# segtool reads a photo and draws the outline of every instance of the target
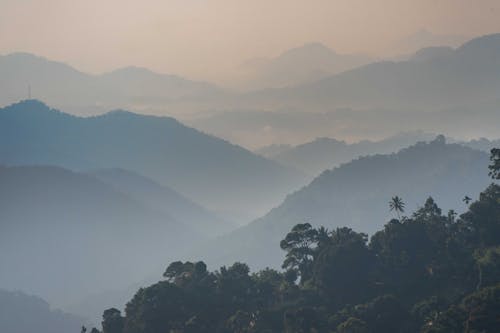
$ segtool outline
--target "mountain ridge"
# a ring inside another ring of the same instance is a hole
[[[364,156],[330,170],[326,170],[301,189],[288,195],[285,200],[262,217],[208,244],[194,253],[192,257],[200,257],[214,267],[238,261],[246,262],[253,268],[278,267],[283,257],[278,245],[281,239],[295,224],[308,222],[316,226],[324,226],[329,229],[343,226],[347,226],[359,232],[372,233],[391,217],[388,207],[389,198],[397,195],[403,198],[409,211],[418,208],[428,196],[432,195],[440,207],[460,212],[463,203],[462,198],[466,195],[474,197],[491,182],[487,176],[488,154],[457,144],[448,144],[439,136],[437,140],[427,143],[421,142],[392,154]],[[366,223],[370,221],[378,221],[378,225]],[[227,249],[223,253],[220,248]]]
[[[452,55],[421,62],[403,61],[399,62],[389,61],[382,61],[369,64],[310,83],[292,87],[263,90],[247,94],[246,100],[260,101],[260,107],[290,107],[290,105],[320,109],[335,106],[361,108],[386,106],[393,108],[415,106],[430,108],[443,108],[463,104],[471,100],[481,100],[486,97],[493,98],[496,86],[500,84],[497,66],[500,61],[500,34],[492,34],[470,40],[455,50]],[[472,63],[474,68],[468,68]]]
[[[228,219],[240,222],[246,221],[266,210],[284,195],[303,181],[303,175],[257,155],[241,147],[186,126],[173,118],[141,115],[129,112],[117,111],[98,116],[86,117],[77,117],[58,112],[37,101],[26,101],[0,109],[0,163],[13,165],[30,164],[58,165],[66,168],[85,171],[94,169],[121,168],[136,172],[169,187]]]

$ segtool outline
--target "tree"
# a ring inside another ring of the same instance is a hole
[[[102,325],[103,333],[121,333],[123,332],[124,324],[124,319],[121,315],[121,312],[115,308],[111,308],[104,311]]]
[[[249,274],[250,270],[248,265],[236,261],[232,266],[228,267],[223,266],[216,274],[217,279],[216,282],[217,294],[226,306],[233,306],[239,309],[248,309],[254,307],[252,294],[254,290],[253,285],[253,281]]]
[[[492,184],[480,194],[479,199],[471,204],[468,211],[461,215],[460,219],[466,236],[471,247],[478,247],[483,248],[500,245],[500,186],[496,184]]]
[[[295,225],[292,229],[280,243],[281,249],[287,251],[285,259],[281,267],[288,270],[296,270],[300,276],[301,285],[311,277],[311,271],[313,259],[315,258],[316,252],[314,245],[317,244],[318,238],[318,231],[312,227],[309,223]]]
[[[314,285],[327,297],[329,302],[340,304],[346,303],[350,304],[364,300],[370,296],[372,284],[371,275],[374,259],[370,251],[367,246],[367,235],[362,233],[358,233],[349,228],[338,228],[331,233],[329,244],[321,250],[317,258],[314,262],[313,279]]]
[[[405,205],[401,198],[399,196],[396,196],[392,197],[390,202],[389,203],[390,211],[395,211],[399,221],[400,219],[400,213],[404,212],[404,209]]]
[[[493,148],[491,151],[490,159],[491,163],[488,168],[490,169],[489,175],[494,179],[500,180],[500,148]]]
[[[205,263],[201,261],[194,263],[188,261],[184,263],[180,261],[177,261],[170,264],[167,268],[163,275],[168,281],[175,284],[179,286],[184,286],[192,288],[200,285],[204,283],[209,285],[211,282],[210,275],[207,271],[207,267]]]

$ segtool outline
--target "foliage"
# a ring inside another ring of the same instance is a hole
[[[491,164],[489,167],[489,171],[490,169],[489,175],[494,179],[500,179],[500,148],[492,148],[490,158]]]
[[[458,217],[453,210],[444,214],[432,197],[428,198],[423,206],[407,217],[390,221],[369,239],[367,235],[345,227],[329,231],[323,228],[314,228],[310,223],[298,224],[281,241],[280,246],[286,253],[283,265],[284,273],[269,268],[253,274],[245,263],[237,263],[210,273],[203,262],[175,262],[169,265],[164,274],[165,280],[139,290],[126,307],[124,317],[115,309],[106,310],[103,319],[103,333],[225,332],[254,333],[260,332],[317,333],[454,332],[497,332],[500,325],[500,185],[492,184],[471,204],[466,212]],[[399,197],[393,197],[394,210],[401,213],[405,207]]]
[[[398,217],[399,220],[400,218],[400,213],[404,212],[404,209],[405,205],[401,198],[399,196],[395,196],[393,197],[392,197],[390,202],[389,203],[390,211],[395,211]]]

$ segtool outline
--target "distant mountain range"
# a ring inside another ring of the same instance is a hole
[[[413,53],[420,49],[438,46],[457,47],[469,40],[470,38],[460,35],[456,35],[436,34],[424,29],[422,29],[414,33],[399,39],[387,47],[391,49],[395,52],[402,54],[408,54]]]
[[[292,107],[309,110],[327,110],[336,107],[369,108],[411,108],[436,109],[469,104],[476,102],[497,98],[500,85],[500,34],[494,34],[473,39],[447,54],[441,54],[437,57],[430,57],[423,61],[412,60],[399,62],[383,61],[364,66],[310,83],[280,89],[266,90],[248,94],[244,100],[246,106],[251,105],[255,108],[275,108]]]
[[[429,141],[436,137],[435,133],[415,132],[406,132],[395,135],[379,141],[374,141],[364,140],[350,144],[344,141],[331,138],[318,138],[310,142],[295,146],[287,145],[271,145],[255,151],[267,158],[274,160],[286,166],[302,171],[311,176],[318,176],[322,171],[336,167],[343,163],[347,163],[362,156],[377,154],[386,154],[396,152],[401,149],[421,141]],[[479,140],[463,141],[459,144],[487,152],[492,148],[500,146],[500,140],[489,140],[484,138]]]
[[[443,133],[459,138],[474,137],[498,137],[500,120],[498,109],[500,102],[500,33],[473,39],[455,49],[448,47],[428,47],[417,52],[403,61],[379,61],[326,77],[313,82],[280,88],[260,90],[234,96],[222,105],[200,114],[196,118],[185,120],[194,127],[252,149],[275,143],[288,143],[297,144],[313,140],[318,137],[336,137],[354,141],[392,136],[399,132],[425,129],[430,132]]]
[[[275,58],[254,60],[243,65],[241,70],[247,73],[250,87],[259,91],[241,94],[224,91],[213,84],[188,80],[174,75],[159,74],[143,68],[129,67],[99,75],[85,74],[67,65],[28,54],[16,53],[0,57],[0,104],[6,105],[27,97],[29,85],[34,96],[42,99],[53,105],[81,114],[98,113],[111,109],[122,108],[158,114],[168,112],[186,116],[186,113],[235,108],[271,109],[292,108],[304,111],[331,110],[336,107],[365,108],[385,108],[436,109],[464,105],[496,98],[499,85],[500,34],[493,34],[472,39],[454,50],[450,47],[459,45],[458,41],[441,44],[423,43],[423,50],[418,51],[406,61],[382,61],[360,55],[340,55],[320,43],[310,43],[287,51]]]
[[[284,165],[300,170],[313,177],[317,176],[323,171],[336,167],[343,163],[347,163],[354,159],[365,155],[376,154],[385,154],[395,152],[401,149],[421,141],[427,141],[435,137],[435,134],[420,132],[409,132],[400,134],[380,141],[370,141],[366,140],[351,144],[331,138],[319,138],[307,143],[295,146],[289,146],[288,149],[282,146],[275,152],[266,148],[257,152],[263,152],[263,156],[274,160]]]
[[[239,147],[185,126],[172,118],[145,116],[123,111],[115,111],[97,117],[80,118],[51,109],[42,103],[34,100],[29,100],[0,109],[0,164],[11,165],[56,165],[70,169],[83,171],[99,169],[120,168],[135,172],[171,188],[229,219],[240,223],[248,221],[262,214],[282,199],[284,195],[302,184],[305,176]]]
[[[500,80],[500,33],[475,38],[456,48],[457,43],[423,43],[424,48],[400,61],[378,61],[351,55],[340,55],[318,43],[311,43],[285,52],[276,58],[256,60],[243,66],[244,77],[253,91],[237,92],[233,89],[223,90],[212,84],[187,80],[176,76],[159,74],[142,68],[130,67],[99,75],[91,75],[80,72],[69,66],[27,54],[13,54],[0,57],[0,104],[6,105],[28,97],[29,85],[33,96],[67,112],[80,115],[101,114],[112,109],[126,109],[145,114],[172,115],[198,129],[252,149],[273,143],[310,141],[316,137],[340,137],[352,140],[386,137],[400,131],[409,131],[424,128],[430,131],[457,136],[467,132],[470,137],[495,136],[500,118],[498,111]],[[418,39],[427,40],[425,31]]]
[[[209,100],[222,93],[221,89],[210,83],[192,81],[173,75],[159,74],[144,68],[134,67],[123,68],[107,73],[99,75],[93,75],[81,72],[66,64],[49,60],[28,53],[15,53],[0,57],[0,105],[7,105],[27,98],[30,90],[32,95],[58,107],[69,109],[74,113],[83,114],[97,114],[111,109],[126,108],[138,110],[159,109],[188,100],[194,101]]]
[[[308,44],[288,50],[274,58],[259,58],[250,60],[241,65],[238,71],[243,76],[241,84],[246,88],[260,89],[265,88],[274,88],[300,84],[315,81],[331,75],[335,74],[376,61],[372,57],[361,55],[347,55],[339,54],[324,45],[320,43],[308,43]]]
[[[57,310],[53,310],[48,303],[39,297],[27,295],[21,292],[16,292],[0,290],[0,325],[2,333],[28,333],[32,332],[43,333],[62,333],[79,332],[84,323],[84,319]]]
[[[431,194],[445,213],[449,208],[461,213],[465,208],[462,199],[465,195],[476,198],[481,190],[489,184],[490,180],[487,175],[488,154],[457,144],[446,144],[441,136],[429,143],[420,143],[393,154],[366,156],[324,172],[316,178],[307,186],[288,196],[282,204],[273,209],[263,217],[216,240],[194,253],[193,257],[201,257],[214,267],[238,261],[249,263],[253,268],[278,267],[285,256],[279,249],[279,242],[295,224],[307,222],[317,226],[321,225],[330,229],[343,226],[347,226],[361,232],[372,233],[378,229],[392,217],[387,203],[395,195],[402,197],[408,211],[412,211],[424,202]]]

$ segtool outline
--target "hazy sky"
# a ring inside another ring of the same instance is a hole
[[[0,53],[4,54],[16,51],[32,52],[52,59],[64,61],[84,71],[101,72],[127,65],[145,66],[161,72],[181,74],[189,77],[212,79],[228,71],[249,58],[264,56],[274,56],[289,48],[313,41],[321,42],[342,53],[360,52],[380,55],[391,53],[394,42],[421,29],[426,29],[436,34],[473,36],[500,31],[500,0],[494,0],[255,0],[25,0],[0,0]]]

